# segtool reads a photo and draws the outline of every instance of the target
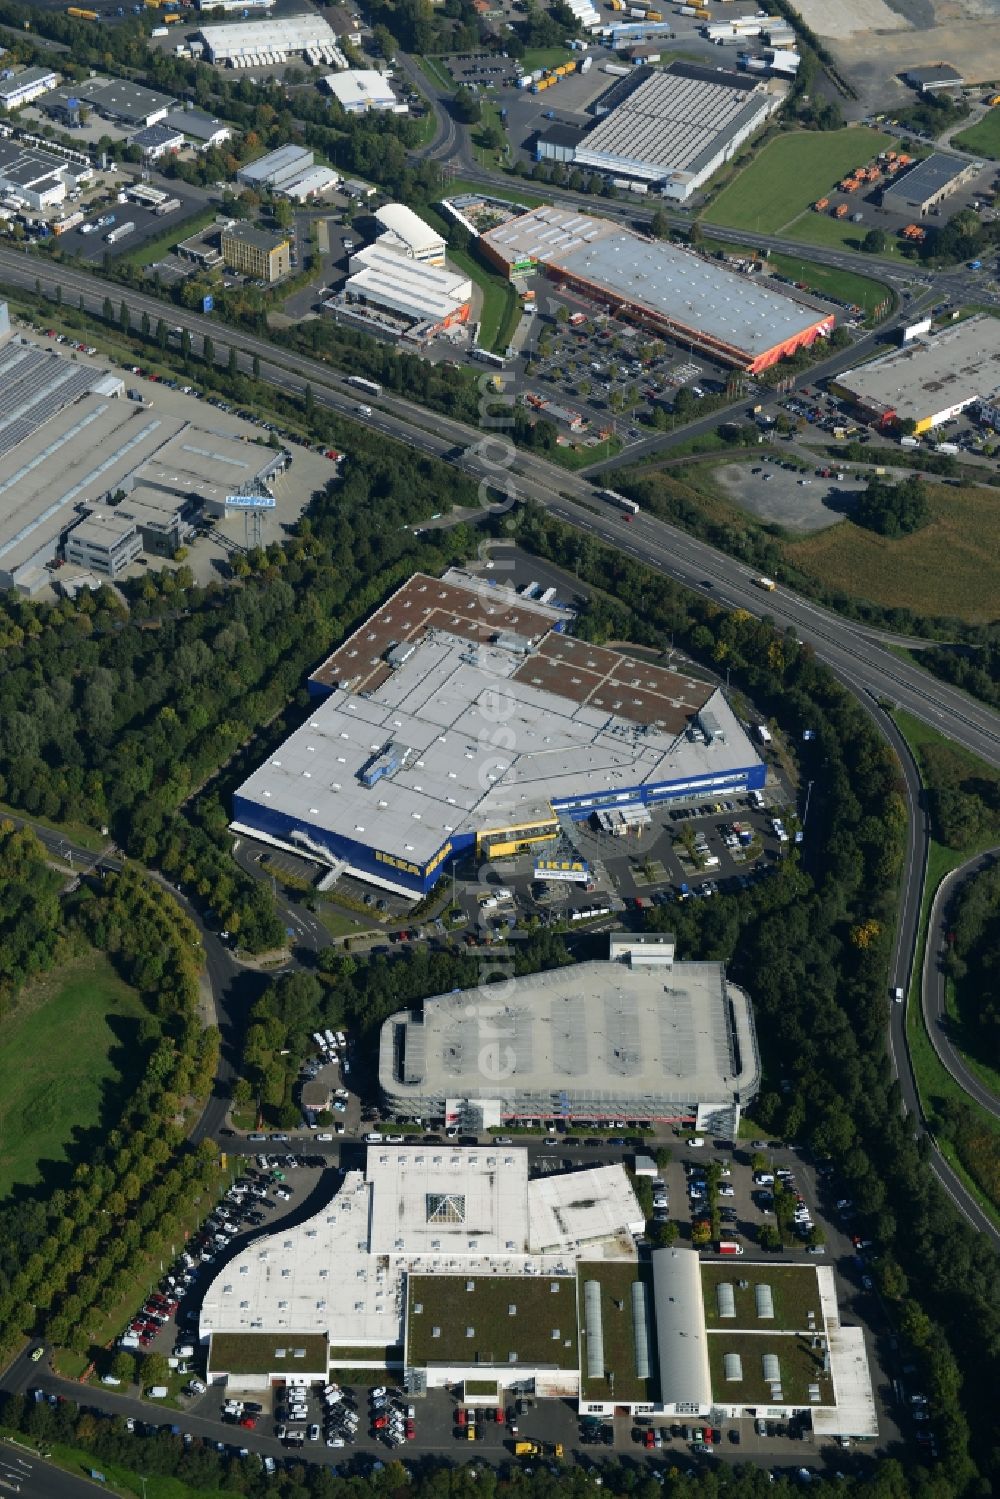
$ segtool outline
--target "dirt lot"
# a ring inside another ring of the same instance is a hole
[[[849,77],[872,102],[890,103],[885,86],[901,70],[948,60],[969,83],[976,83],[1000,77],[1000,3],[996,0],[842,0],[833,7],[824,0],[796,0],[796,8],[813,31],[825,40]],[[899,85],[901,98],[910,91]]]
[[[851,481],[839,484],[834,480],[819,478],[811,470],[793,471],[780,468],[777,463],[756,464],[728,463],[713,469],[713,476],[724,496],[731,502],[749,511],[761,520],[801,534],[809,534],[826,528],[843,519],[846,498],[856,492],[857,486]]]

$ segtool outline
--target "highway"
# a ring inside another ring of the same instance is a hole
[[[877,632],[842,618],[783,589],[764,597],[753,584],[747,566],[647,513],[627,525],[620,512],[596,498],[588,480],[505,443],[502,433],[497,437],[393,395],[368,400],[373,409],[365,424],[422,451],[455,463],[463,472],[489,482],[485,503],[507,505],[522,497],[533,500],[581,531],[608,542],[689,587],[710,593],[722,605],[773,617],[779,625],[790,627],[842,676],[867,692],[890,700],[994,765],[1000,764],[1000,715],[882,648]],[[260,359],[262,375],[295,390],[311,385],[316,401],[357,422],[357,395],[325,363],[289,352],[263,339],[231,331],[210,320],[130,290],[123,293],[134,316],[146,310],[153,319],[165,315],[190,332],[197,348],[206,333],[212,338],[218,359],[228,359],[227,337],[238,342],[240,367],[249,370],[254,354]],[[63,297],[80,296],[98,313],[109,291],[108,283],[97,276],[3,249],[0,253],[0,278],[34,289],[36,278],[51,290],[60,283]]]

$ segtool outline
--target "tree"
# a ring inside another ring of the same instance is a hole
[[[650,225],[651,232],[656,238],[665,239],[670,237],[672,225],[666,210],[661,206],[654,211]]]
[[[452,110],[457,120],[461,123],[469,125],[479,123],[482,117],[481,105],[476,95],[469,89],[463,86],[458,89],[452,101]]]
[[[127,1349],[121,1349],[114,1355],[111,1365],[111,1373],[125,1384],[130,1384],[134,1382],[136,1373],[135,1360],[132,1354]]]
[[[862,241],[860,248],[864,253],[873,254],[884,254],[888,244],[888,237],[882,228],[873,228],[867,232]]]
[[[203,341],[202,358],[205,365],[211,369],[214,365],[214,345],[211,336],[205,334]]]
[[[166,1383],[169,1376],[169,1369],[166,1357],[158,1353],[148,1353],[143,1357],[141,1373],[143,1389],[147,1391],[151,1388]]]
[[[757,1233],[759,1248],[770,1251],[779,1251],[783,1246],[782,1237],[777,1227],[772,1224],[766,1223],[759,1226]]]
[[[927,524],[931,517],[926,488],[919,477],[909,477],[895,485],[872,475],[864,491],[858,499],[852,517],[855,522],[884,536],[897,537],[913,533]]]

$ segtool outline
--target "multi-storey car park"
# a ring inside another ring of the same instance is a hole
[[[711,685],[570,637],[571,610],[527,600],[513,591],[453,569],[442,578],[414,575],[312,674],[308,684],[318,701],[307,719],[239,788],[232,803],[234,828],[410,897],[430,890],[454,858],[469,852],[489,858],[553,841],[563,820],[584,821],[602,810],[631,809],[709,793],[729,793],[763,787],[766,770],[722,692]]]
[[[555,283],[570,287],[621,317],[730,366],[755,374],[833,331],[834,316],[675,245],[646,238],[599,217],[542,206],[482,234],[478,242],[486,257],[512,278],[541,270]]]
[[[405,1118],[444,1118],[447,1125],[470,1131],[555,1118],[615,1125],[635,1121],[686,1126],[735,1139],[742,1110],[757,1093],[760,1070],[751,1006],[747,993],[728,982],[721,963],[676,962],[672,937],[611,935],[607,961],[590,961],[426,999],[419,1008],[399,1012],[385,1021],[380,1036],[379,1087],[388,1110]]]
[[[798,1263],[703,1263],[690,1247],[661,1249],[640,1257],[636,1242],[645,1224],[622,1164],[528,1179],[527,1151],[503,1145],[467,1148],[444,1144],[369,1148],[365,1170],[348,1170],[331,1202],[312,1217],[254,1242],[218,1271],[205,1295],[199,1324],[210,1378],[233,1395],[325,1384],[331,1366],[366,1379],[380,1366],[416,1394],[448,1387],[466,1404],[497,1408],[511,1394],[575,1401],[581,1414],[724,1419],[806,1417],[817,1437],[875,1437],[877,1420],[862,1328],[842,1325],[832,1267]]]

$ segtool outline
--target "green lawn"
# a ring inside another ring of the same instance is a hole
[[[419,65],[427,76],[431,80],[444,92],[450,94],[455,91],[455,83],[450,71],[444,61],[427,55],[423,55],[417,59]]]
[[[909,607],[917,613],[963,619],[975,624],[995,619],[1000,591],[1000,494],[989,488],[974,486],[954,487],[928,483],[927,490],[933,519],[921,530],[896,540],[883,537],[845,520],[814,535],[784,544],[786,559],[827,586],[887,607]]]
[[[572,60],[576,55],[562,46],[527,49],[520,59],[524,71],[529,73],[539,69],[552,69]]]
[[[97,1491],[119,1495],[133,1495],[148,1499],[228,1499],[233,1490],[216,1488],[194,1488],[181,1479],[155,1474],[143,1478],[136,1472],[114,1463],[110,1464],[82,1450],[58,1444],[44,1446],[45,1454],[52,1465],[86,1482]],[[90,1474],[96,1470],[104,1475],[105,1482],[99,1485],[93,1483]],[[30,1439],[20,1433],[11,1433],[17,1441],[28,1446],[32,1445]]]
[[[990,159],[1000,159],[1000,108],[994,108],[978,123],[952,137],[952,144],[962,149]]]
[[[893,294],[883,282],[831,266],[774,252],[769,255],[769,263],[783,275],[791,277],[819,295],[827,294],[842,301],[860,306],[868,315],[888,297],[892,300]]]
[[[281,1335],[258,1333],[231,1333],[217,1332],[212,1335],[209,1369],[217,1373],[242,1374],[260,1374],[287,1370],[288,1374],[305,1373],[313,1374],[327,1369],[327,1337],[322,1334],[289,1333]]]
[[[751,163],[712,202],[703,217],[705,222],[767,233],[777,232],[804,211],[818,198],[827,194],[848,171],[865,163],[892,143],[890,138],[874,130],[858,127],[829,132],[797,132],[781,135],[769,142]]]
[[[216,218],[215,208],[205,210],[186,219],[178,220],[170,218],[169,225],[160,236],[145,242],[120,258],[123,263],[139,266],[147,266],[160,259],[171,251],[179,240],[185,239],[211,224]]]
[[[701,1278],[706,1324],[709,1329],[726,1329],[781,1333],[808,1331],[808,1311],[819,1313],[820,1301],[815,1266],[775,1263],[746,1263],[742,1260],[738,1263],[703,1263]],[[718,1314],[717,1286],[723,1283],[734,1285],[735,1319],[723,1319]],[[760,1320],[756,1313],[755,1288],[758,1284],[771,1287],[774,1319]]]
[[[44,1171],[67,1162],[76,1138],[98,1124],[108,1107],[110,1094],[126,1090],[141,1071],[141,1050],[137,1044],[138,1021],[148,1014],[137,993],[120,979],[104,956],[93,952],[54,971],[23,990],[12,1013],[5,1020],[0,1067],[0,1194],[39,1182]]]
[[[518,309],[518,298],[513,286],[503,278],[487,270],[472,254],[449,248],[448,259],[474,281],[483,293],[483,303],[480,318],[479,346],[487,350],[501,352],[509,342],[512,314],[516,320]]]
[[[859,205],[859,211],[865,212],[866,220],[860,224],[852,224],[849,219],[838,220],[825,213],[816,213],[810,208],[788,227],[788,237],[805,243],[835,249],[859,250],[864,237],[870,227],[880,227],[874,220],[871,204]],[[900,253],[901,242],[889,235],[883,255],[903,259]]]
[[[585,1285],[592,1280],[600,1286],[601,1325],[605,1367],[616,1371],[613,1387],[603,1375],[593,1378],[587,1374],[585,1357],[583,1363],[582,1395],[585,1400],[652,1400],[656,1398],[659,1383],[652,1363],[650,1378],[640,1378],[636,1370],[635,1353],[636,1346],[632,1297],[632,1285],[638,1281],[646,1284],[648,1304],[652,1305],[652,1275],[649,1263],[610,1260],[581,1263],[578,1276],[579,1316],[581,1328],[585,1326]]]

